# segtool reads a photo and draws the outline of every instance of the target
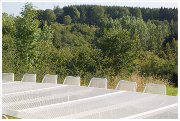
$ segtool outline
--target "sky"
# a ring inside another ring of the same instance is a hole
[[[33,0],[29,1],[21,0],[18,1],[2,0],[1,6],[2,10],[1,9],[2,13],[6,12],[7,13],[10,15],[11,14],[15,16],[21,16],[20,13],[22,10],[22,9],[26,2],[32,2],[33,6],[35,6],[37,7],[36,10],[44,10],[49,9],[53,10],[54,6],[60,5],[58,6],[61,8],[65,7],[63,6],[74,5],[85,5],[83,4],[90,5],[94,5],[111,6],[119,6],[136,7],[154,8],[159,8],[163,7],[170,8],[178,8],[178,1],[180,0],[160,0],[162,1],[153,0],[146,2],[145,2],[142,0],[137,1],[135,0],[125,0],[127,1],[119,0],[113,0],[110,2],[111,1],[94,0],[88,1],[86,0],[87,2],[84,2],[85,0],[81,1],[72,1],[68,0],[64,1],[56,0],[46,0],[48,1],[42,0]]]

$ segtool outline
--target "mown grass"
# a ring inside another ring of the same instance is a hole
[[[13,116],[5,115],[8,119],[20,119],[21,118],[13,117]],[[3,114],[4,115],[4,114]]]
[[[166,95],[175,96],[176,96],[178,92],[178,88],[168,87],[166,89]]]

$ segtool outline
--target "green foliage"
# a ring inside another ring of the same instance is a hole
[[[137,18],[142,18],[142,16],[141,9],[136,7],[135,8],[131,7],[130,9],[129,7],[129,10],[132,15],[133,16]]]
[[[165,47],[167,43],[171,43],[174,38],[176,39],[174,40],[178,40],[178,22],[176,21],[175,23],[172,19],[171,22],[169,26],[170,29],[169,36],[166,37],[164,42],[163,43],[163,47]]]
[[[42,30],[45,22],[46,21],[48,25],[49,25],[53,24],[51,23],[55,21],[57,17],[56,16],[56,15],[53,10],[49,9],[45,9],[47,10],[37,10],[37,13],[35,18],[39,20],[40,22],[39,28],[40,27]],[[61,15],[57,14],[59,18],[59,16]],[[55,12],[57,12],[56,10]]]
[[[16,71],[13,69],[16,68],[17,65],[15,64],[17,64],[15,59],[16,57],[16,49],[17,49],[15,45],[15,38],[11,37],[12,36],[8,34],[4,34],[6,35],[3,35],[2,40],[2,68],[3,72],[12,72]]]
[[[149,20],[147,23],[143,21],[143,19],[128,16],[124,16],[119,20],[121,21],[122,29],[126,29],[131,31],[131,37],[134,37],[134,35],[137,35],[139,40],[140,40],[137,45],[137,49],[139,50],[155,52],[159,52],[162,45],[165,39],[165,38],[168,34],[169,30],[169,26],[163,23],[157,25],[157,26],[154,24]]]
[[[75,23],[77,22],[80,17],[80,13],[77,9],[76,7],[70,7],[70,10],[69,10],[71,18],[72,18],[72,22]]]
[[[38,39],[38,42],[47,42],[49,46],[52,45],[52,42],[54,31],[50,25],[49,27],[45,21],[45,25],[43,26],[43,30],[42,30]]]
[[[2,13],[2,26],[3,24],[2,29],[2,35],[9,34],[13,36],[14,34],[15,36],[16,28],[14,25],[16,23],[14,22],[15,18],[12,16],[8,16],[8,14],[6,13]]]
[[[56,19],[56,14],[55,16],[54,11],[50,9],[46,9],[44,12],[44,20],[48,22],[49,26],[50,25],[52,21],[53,23]]]
[[[90,43],[91,44],[92,44],[95,37],[95,35],[94,26],[89,27],[89,25],[83,24],[77,23],[79,24],[72,24],[71,28],[71,32],[76,31],[81,33],[84,38],[85,41]]]
[[[157,24],[157,26],[150,21],[150,20],[146,23],[143,19],[137,18],[130,16],[123,16],[123,17],[119,19],[105,18],[101,19],[100,23],[99,24],[100,30],[96,32],[98,34],[95,36],[101,37],[106,33],[112,31],[112,29],[118,30],[121,29],[126,29],[130,31],[130,37],[131,39],[135,38],[139,39],[139,40],[136,46],[138,51],[142,50],[144,51],[159,52],[162,44],[164,42],[165,38],[168,34],[169,30],[169,27],[167,23],[166,22],[168,21],[165,21],[159,24]]]
[[[174,22],[177,22],[178,18],[178,9],[176,8],[151,8],[153,9],[147,8],[140,8],[134,7],[136,8],[130,7],[112,6],[107,6],[89,5],[72,5],[70,6],[66,6],[61,9],[59,6],[54,6],[54,7],[53,11],[57,18],[56,19],[57,22],[62,24],[63,22],[63,17],[69,15],[72,19],[72,23],[79,23],[83,24],[85,23],[91,25],[98,25],[98,24],[102,17],[103,18],[107,18],[118,19],[123,17],[124,16],[134,16],[132,17],[143,19],[146,23],[149,19],[152,20],[163,21],[165,20],[170,23],[173,19]],[[38,16],[38,20],[42,20],[40,16],[40,19]],[[45,16],[45,13],[44,15],[41,16]],[[42,19],[45,20],[46,18]],[[36,10],[39,11],[41,10]]]
[[[67,26],[63,26],[57,23],[55,23],[54,22],[53,27],[55,31],[54,34],[53,45],[57,48],[67,47],[76,46],[81,46],[85,45],[88,46],[93,43],[92,40],[94,40],[94,27],[89,27],[88,25],[84,24],[72,24]]]
[[[113,28],[113,29],[117,30],[122,29],[121,23],[120,23],[119,19],[112,20],[114,19],[111,18],[107,19],[109,18],[102,18],[99,24],[100,30],[98,32],[98,36],[102,36],[109,30]]]
[[[168,79],[170,83],[171,82],[175,87],[178,87],[178,57],[175,58],[170,60],[167,60],[163,68],[162,69],[161,75],[165,76],[162,78]]]
[[[176,40],[175,39],[174,37],[171,43],[167,43],[165,47],[162,47],[161,51],[158,53],[158,56],[164,59],[170,60],[175,58],[178,57],[178,41]]]
[[[36,18],[39,20],[44,20],[45,19],[44,16],[44,11],[42,10],[37,10],[37,13]]]
[[[114,17],[112,17],[113,19],[117,18],[121,18],[121,17],[129,15],[128,16],[130,15],[129,9],[128,11],[128,8],[122,7],[117,10],[115,10],[114,14],[113,12]]]
[[[56,22],[52,24],[52,27],[54,31],[54,35],[52,36],[54,36],[53,41],[53,45],[57,48],[61,47],[61,36],[62,38],[61,29],[63,28],[62,25]]]
[[[33,18],[36,16],[36,10],[35,12],[32,4],[30,4],[26,3],[24,7],[24,8],[21,13],[22,15],[22,17],[16,19],[15,26],[17,31],[15,36],[16,38],[15,44],[17,47],[17,58],[23,59],[21,60],[23,61],[21,62],[26,63],[27,67],[27,72],[34,62],[35,59],[37,59],[37,53],[35,48],[37,47],[37,39],[39,35],[38,29],[39,21]]]
[[[175,84],[176,87],[178,83],[177,74],[178,76],[178,60],[177,62],[178,58],[177,57],[173,59],[169,60],[165,60],[165,59],[159,57],[153,53],[148,51],[144,52],[141,52],[138,59],[136,60],[135,60],[137,64],[135,68],[137,72],[138,73],[142,75],[148,76],[152,76],[155,75],[160,76],[165,79],[169,80],[170,82]]]
[[[63,23],[63,17],[64,9],[63,11],[60,7],[59,9],[59,4],[58,6],[54,6],[54,10],[53,8],[54,12],[55,16],[56,14],[56,21],[59,23]]]
[[[103,7],[99,6],[94,6],[91,8],[90,15],[91,17],[89,22],[90,22],[91,25],[97,25],[98,23],[101,19],[102,18],[104,17],[104,13],[105,11]]]
[[[159,11],[159,20],[162,21],[165,19],[166,20],[169,22],[171,22],[172,18],[175,22],[176,21],[178,20],[178,16],[177,12],[178,14],[178,9],[176,8],[172,8],[174,9],[170,8],[169,9],[167,8],[163,8],[161,7]]]
[[[151,52],[147,51],[143,52],[142,50],[141,52],[138,59],[136,60],[135,60],[137,64],[135,68],[136,68],[136,71],[142,75],[146,75],[147,76],[157,74],[159,74],[164,64],[166,63],[164,59],[159,58],[158,56]]]
[[[132,40],[130,37],[130,31],[124,30],[121,30],[117,31],[113,31],[112,33],[108,33],[105,35],[103,40],[99,43],[103,53],[104,53],[104,56],[107,56],[110,60],[110,66],[113,66],[113,69],[114,67],[117,73],[120,69],[130,69],[128,68],[132,66],[132,63],[136,56],[136,46],[137,40]]]
[[[37,18],[39,20],[40,24],[39,25],[39,29],[40,27],[42,31],[43,28],[45,19],[44,21],[45,17],[44,19],[44,11],[42,10],[37,10],[37,14],[35,18]]]
[[[70,16],[68,15],[66,16],[64,16],[63,19],[64,24],[67,25],[71,24],[71,20],[72,20]]]
[[[2,68],[3,72],[15,73],[15,80],[21,80],[24,73],[36,73],[37,77],[37,82],[41,82],[45,74],[54,74],[58,75],[58,83],[62,83],[66,76],[81,76],[81,85],[87,85],[92,77],[107,78],[111,87],[115,84],[114,80],[122,79],[126,79],[133,73],[144,76],[154,76],[160,78],[160,80],[169,80],[168,84],[171,83],[178,87],[178,24],[176,16],[177,12],[177,9],[162,9],[136,8],[113,6],[108,6],[86,5],[63,7],[61,10],[58,5],[52,10],[49,9],[36,11],[31,3],[26,3],[21,13],[23,17],[17,17],[9,16],[5,13],[2,14]],[[173,16],[166,16],[170,14],[164,12],[171,12]],[[161,21],[159,20],[168,17],[168,19]]]

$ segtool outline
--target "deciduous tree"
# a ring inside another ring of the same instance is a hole
[[[70,16],[68,15],[66,16],[64,16],[63,19],[64,24],[67,25],[71,24],[71,20],[72,20]]]
[[[37,44],[37,39],[39,35],[39,31],[38,27],[39,25],[39,21],[33,18],[37,17],[36,16],[36,12],[34,8],[33,7],[32,3],[26,3],[23,10],[22,9],[21,16],[23,17],[19,17],[16,21],[16,27],[17,31],[16,35],[16,39],[15,43],[17,47],[17,57],[19,57],[22,61],[23,62],[27,65],[27,72],[30,67],[31,67],[34,62],[34,61],[37,57],[37,53],[36,48]]]
[[[56,19],[56,15],[55,15],[53,10],[49,9],[47,9],[44,11],[44,15],[45,19],[43,20],[45,20],[49,23],[47,24],[50,25],[52,21],[53,23]]]
[[[124,30],[120,30],[118,31],[114,31],[111,33],[107,33],[104,37],[104,39],[100,42],[100,46],[105,57],[106,55],[110,60],[110,64],[114,69],[115,67],[116,72],[119,72],[120,69],[127,69],[132,65],[134,58],[135,60],[136,54],[136,48],[137,40],[134,40],[130,39],[130,31]]]

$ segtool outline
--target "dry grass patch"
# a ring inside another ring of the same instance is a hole
[[[162,78],[155,76],[146,77],[137,75],[135,74],[134,74],[131,76],[126,78],[118,77],[120,76],[112,77],[106,77],[108,81],[108,89],[115,89],[119,81],[122,80],[134,82],[136,82],[137,86],[137,90],[135,91],[139,92],[143,92],[144,88],[145,88],[146,84],[150,83],[155,84],[163,84],[167,87],[170,87],[170,85],[168,81],[167,80],[163,80]]]
[[[133,76],[129,77],[128,81],[136,82],[137,84],[137,92],[143,92],[144,88],[145,88],[146,84],[150,83],[155,84],[163,84],[167,87],[169,87],[169,85],[168,81],[158,77],[154,76],[147,77],[136,75],[131,75]]]

